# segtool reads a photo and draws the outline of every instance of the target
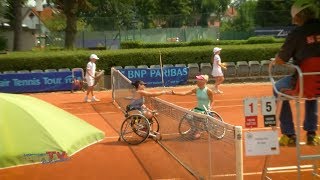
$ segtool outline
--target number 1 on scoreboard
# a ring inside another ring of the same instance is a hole
[[[258,114],[258,99],[256,98],[248,98],[244,99],[244,115],[247,116],[257,116]]]

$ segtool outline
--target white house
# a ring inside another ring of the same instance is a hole
[[[44,8],[42,12],[38,12],[33,8],[27,7],[23,7],[22,10],[22,21],[23,33],[22,31],[23,40],[22,49],[25,50],[31,50],[33,47],[38,46],[44,46],[45,44],[45,39],[47,34],[50,33],[49,29],[46,27],[43,21],[48,19],[52,17],[52,12],[51,8],[48,7]],[[2,18],[0,19],[0,23],[1,35],[3,36],[7,39],[7,43],[8,49],[10,52],[13,48],[13,32],[10,27],[9,22],[9,20]],[[41,30],[38,30],[40,26]]]

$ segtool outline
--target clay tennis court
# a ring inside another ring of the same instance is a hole
[[[137,146],[129,146],[123,141],[118,141],[118,133],[124,117],[122,113],[112,102],[111,91],[102,91],[95,94],[103,101],[92,103],[82,103],[84,93],[80,92],[73,93],[67,92],[61,92],[30,94],[29,95],[41,99],[61,108],[77,116],[105,132],[106,138],[102,141],[87,148],[73,155],[69,160],[62,162],[50,164],[39,164],[0,170],[0,180],[30,179],[34,180],[39,179],[55,180],[62,179],[75,179],[79,180],[90,179],[196,179],[156,142],[150,139]],[[214,95],[215,103],[214,110],[218,112],[228,124],[244,126],[243,103],[243,99],[247,97],[259,97],[272,95],[272,88],[270,83],[263,83],[249,84],[227,84],[220,86],[224,93]],[[246,157],[244,153],[244,179],[260,179],[265,157],[264,156],[254,157]],[[286,147],[281,149],[281,154],[271,158],[271,166],[287,166],[296,164],[295,155],[295,148],[290,148]],[[160,97],[165,100],[186,108],[192,108],[196,102],[195,96],[181,96],[165,95]],[[286,171],[269,174],[274,179],[288,179],[296,177],[294,172]],[[258,116],[258,129],[263,129],[263,116]],[[191,86],[175,87],[175,91],[183,91],[191,88]],[[311,172],[303,172],[302,179],[311,179]],[[235,176],[230,175],[221,175],[218,179],[235,179]],[[305,151],[315,151],[315,147],[305,146]],[[231,162],[222,162],[227,168]],[[222,147],[219,151],[225,151]],[[249,130],[244,128],[244,132]]]

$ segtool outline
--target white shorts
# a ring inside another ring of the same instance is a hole
[[[90,77],[86,77],[86,81],[88,86],[93,86],[95,81],[95,79]]]
[[[224,76],[221,68],[213,68],[212,73],[212,75],[213,77]]]

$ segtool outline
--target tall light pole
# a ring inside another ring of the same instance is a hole
[[[38,26],[39,29],[38,34],[38,38],[37,42],[39,42],[39,46],[40,48],[43,43],[41,42],[43,41],[42,38],[41,21],[40,18],[41,13],[43,10],[43,4],[42,6],[43,0],[35,0],[36,2],[36,11],[38,12],[38,16],[39,22],[38,21],[39,25],[38,24],[39,28]]]

